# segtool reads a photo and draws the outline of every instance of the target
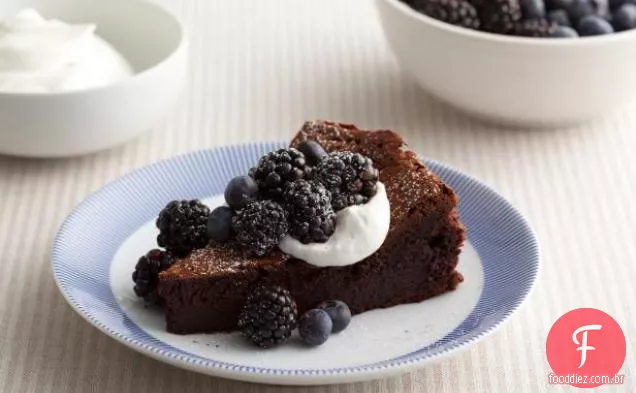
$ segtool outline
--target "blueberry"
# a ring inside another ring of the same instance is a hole
[[[592,3],[588,0],[573,0],[572,4],[569,5],[566,9],[572,23],[576,24],[586,16],[595,15],[596,11]]]
[[[625,2],[625,0],[609,0],[609,6],[611,10],[618,8],[624,4]]]
[[[636,5],[632,4],[624,4],[613,13],[612,23],[616,31],[622,31],[631,29],[636,28]]]
[[[609,5],[607,0],[592,0],[592,3],[597,14],[602,15],[607,14],[610,12]]]
[[[574,0],[545,0],[545,3],[548,10],[555,10],[560,9],[565,10],[572,4]]]
[[[614,10],[620,7],[625,4],[632,4],[636,5],[636,0],[609,0],[609,8],[613,10]]]
[[[521,0],[520,3],[522,10],[523,17],[526,19],[540,19],[545,17],[546,12],[544,0]]]
[[[344,330],[349,324],[351,322],[352,316],[351,312],[347,304],[341,301],[337,300],[332,300],[320,303],[316,308],[326,311],[330,317],[333,323],[332,333],[337,333]]]
[[[551,21],[555,23],[560,26],[571,26],[571,22],[567,12],[565,10],[559,9],[558,10],[554,10],[549,12],[547,18]]]
[[[213,210],[208,218],[207,227],[207,232],[210,239],[219,242],[224,242],[228,240],[232,237],[232,231],[231,227],[233,212],[231,208],[224,206],[220,206]]]
[[[326,154],[326,153],[322,146],[318,142],[307,140],[303,140],[305,141],[300,142],[297,149],[304,154],[306,159],[310,165],[314,166],[318,164]]]
[[[333,325],[331,318],[326,311],[318,309],[312,309],[302,315],[299,321],[299,333],[304,342],[308,345],[313,346],[318,346],[327,341],[332,331]]]
[[[592,15],[588,15],[581,20],[578,25],[578,33],[582,36],[590,36],[610,34],[614,32],[612,25],[600,16]]]
[[[614,10],[615,9],[625,4],[625,0],[609,0],[609,3],[610,9]]]
[[[579,37],[577,31],[570,27],[566,26],[557,26],[552,32],[550,36],[550,37],[555,38],[574,38]]]
[[[257,200],[258,196],[258,184],[249,176],[239,176],[231,179],[226,187],[224,196],[227,203],[233,210],[239,210],[245,207],[249,203]]]

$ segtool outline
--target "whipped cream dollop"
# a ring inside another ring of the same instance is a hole
[[[336,218],[336,229],[327,242],[305,244],[288,235],[280,242],[279,247],[282,251],[317,267],[340,266],[345,266],[354,264],[371,255],[381,247],[388,233],[390,222],[390,206],[385,187],[382,183],[378,181],[376,194],[366,204],[350,206],[338,212]]]
[[[94,33],[97,27],[93,24],[84,24],[70,25],[58,20],[46,20],[34,9],[24,9],[13,17],[0,23],[0,91],[7,92],[42,93],[71,91],[104,86],[119,81],[132,75],[133,71],[127,60],[109,44]]]

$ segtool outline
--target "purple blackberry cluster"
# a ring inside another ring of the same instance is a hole
[[[132,276],[135,294],[150,303],[162,303],[157,294],[159,273],[169,268],[175,259],[187,257],[193,250],[204,248],[209,244],[231,242],[253,256],[264,256],[274,251],[282,239],[288,234],[305,244],[326,242],[335,231],[336,223],[336,212],[348,206],[366,203],[377,191],[378,172],[370,159],[360,154],[348,152],[339,152],[327,154],[320,144],[312,141],[304,141],[296,148],[286,148],[265,154],[247,175],[234,177],[227,185],[224,194],[227,206],[221,206],[211,210],[199,200],[175,200],[170,202],[161,210],[155,223],[158,229],[157,244],[165,250],[153,249],[139,259]]]
[[[320,183],[313,181],[299,180],[290,184],[286,189],[283,196],[283,204],[288,211],[290,224],[289,233],[295,238],[306,244],[314,242],[326,242],[335,229],[336,224],[335,215],[331,205],[331,196],[325,187]]]
[[[334,152],[325,157],[316,167],[315,176],[316,180],[324,185],[332,193],[332,206],[337,211],[353,205],[364,204],[377,193],[377,184],[379,177],[379,171],[374,167],[371,159],[361,154],[344,151],[342,152]]]
[[[159,281],[159,274],[170,267],[174,262],[176,258],[184,258],[193,250],[205,247],[209,243],[208,224],[211,214],[210,209],[200,201],[196,200],[175,200],[170,202],[161,210],[155,223],[159,231],[157,238],[157,244],[166,250],[153,249],[139,258],[132,275],[134,293],[139,297],[144,299],[147,303],[161,305],[163,300],[158,296],[157,289]]]
[[[267,200],[263,200],[250,203],[244,208],[239,211],[232,218],[231,227],[235,233],[236,241],[253,254],[257,256],[262,256],[268,254],[288,232],[288,215],[281,205],[273,201]]]
[[[531,37],[556,38],[570,38],[610,34],[636,28],[636,0],[401,0],[415,10],[438,20],[458,26],[498,34]]]
[[[288,148],[268,153],[259,159],[258,165],[249,171],[249,175],[256,183],[263,197],[276,200],[281,198],[284,190],[287,186],[295,181],[308,177],[309,173],[309,169],[304,154],[298,150],[293,148]]]
[[[267,349],[286,342],[290,337],[297,324],[298,313],[296,304],[287,290],[278,286],[271,286],[267,287],[261,285],[254,289],[248,296],[239,316],[238,327],[244,337],[260,348]]]
[[[159,277],[159,273],[169,268],[174,262],[172,255],[168,252],[157,249],[153,249],[146,254],[139,258],[132,275],[132,279],[134,283],[133,291],[139,297],[143,298],[147,303],[160,305],[162,302],[157,293],[157,289]]]
[[[297,304],[288,290],[276,285],[267,285],[259,284],[249,293],[240,312],[237,325],[243,337],[259,348],[268,349],[286,343],[290,338],[294,330],[298,327],[300,339],[308,346],[314,347],[324,344],[332,334],[336,334],[346,329],[351,322],[352,314],[347,304],[338,300],[332,300],[323,302],[299,316]]]
[[[208,242],[207,229],[207,223],[210,212],[209,208],[203,204],[198,200],[176,200],[170,202],[160,213],[156,221],[156,225],[160,232],[157,238],[157,242],[160,247],[163,247],[177,257],[185,257],[194,249],[205,247]]]
[[[207,240],[214,242],[232,241],[251,255],[264,256],[274,251],[281,240],[288,234],[305,244],[326,242],[336,229],[336,212],[348,206],[366,203],[377,191],[378,172],[370,159],[360,154],[348,152],[339,152],[327,154],[320,144],[312,141],[303,141],[295,148],[284,148],[263,155],[247,175],[235,177],[228,184],[224,194],[227,205],[213,210],[207,218]]]

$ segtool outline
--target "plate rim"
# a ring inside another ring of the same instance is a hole
[[[271,384],[305,386],[356,382],[384,378],[409,372],[466,350],[477,344],[509,322],[529,300],[535,290],[541,274],[541,250],[539,238],[527,219],[505,198],[484,182],[469,174],[442,162],[426,157],[419,157],[429,166],[434,166],[458,175],[490,191],[497,200],[509,208],[515,218],[519,220],[529,235],[532,247],[534,264],[530,278],[531,282],[520,301],[497,321],[468,340],[436,353],[411,357],[404,359],[397,358],[365,365],[330,369],[309,369],[287,370],[226,364],[217,360],[208,358],[206,363],[201,363],[194,359],[197,355],[192,354],[190,359],[154,347],[114,331],[93,317],[73,300],[59,278],[56,266],[56,255],[60,247],[60,242],[73,220],[84,206],[131,176],[143,171],[161,167],[171,162],[177,162],[188,157],[207,154],[224,149],[234,149],[247,151],[267,144],[286,145],[287,141],[261,141],[211,147],[183,153],[158,160],[134,169],[106,183],[88,195],[70,211],[58,229],[51,246],[51,265],[53,277],[57,288],[71,308],[91,325],[116,341],[138,352],[157,360],[185,369],[213,376],[244,381]],[[128,318],[121,307],[120,312]],[[434,173],[439,171],[431,169]]]

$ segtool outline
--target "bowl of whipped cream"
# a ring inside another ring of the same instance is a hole
[[[176,102],[185,85],[187,64],[187,43],[184,31],[178,20],[164,9],[152,3],[140,0],[83,1],[79,0],[3,0],[0,5],[0,154],[30,157],[62,157],[88,154],[122,144],[156,125]]]

